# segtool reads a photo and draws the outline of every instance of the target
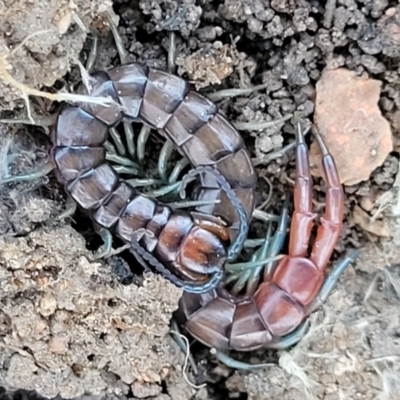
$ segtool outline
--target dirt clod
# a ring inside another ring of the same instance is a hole
[[[68,226],[54,230],[40,229],[23,238],[6,240],[0,240],[0,292],[2,331],[0,343],[1,353],[0,384],[8,388],[34,390],[47,398],[60,395],[64,398],[75,398],[84,394],[100,395],[127,392],[129,384],[139,399],[161,394],[161,383],[167,376],[173,386],[182,376],[176,372],[170,376],[174,366],[181,363],[181,355],[168,335],[170,315],[176,308],[181,291],[160,277],[152,274],[144,282],[142,287],[121,285],[113,277],[107,267],[90,261],[90,255],[85,248],[84,240]],[[112,382],[104,377],[105,370],[114,377]]]
[[[357,77],[357,73],[342,68],[335,70],[325,70],[316,86],[317,94],[316,98],[315,121],[322,136],[335,160],[339,173],[341,184],[352,185],[368,179],[373,171],[384,162],[389,153],[393,150],[392,134],[389,123],[382,115],[378,105],[381,87],[381,82],[374,80]],[[322,176],[319,151],[315,141],[310,150],[310,161],[313,174],[317,176]]]

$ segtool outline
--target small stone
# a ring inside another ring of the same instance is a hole
[[[57,354],[65,354],[68,350],[68,344],[70,339],[67,333],[61,333],[55,336],[54,336],[49,340],[48,345],[51,352]]]
[[[392,135],[389,123],[382,115],[378,105],[381,86],[381,82],[376,80],[359,78],[355,73],[346,69],[339,69],[335,70],[325,70],[316,86],[317,93],[315,115],[315,122],[319,131],[335,161],[339,174],[341,184],[352,185],[368,179],[373,171],[384,163],[385,159],[393,149]],[[310,150],[310,162],[312,174],[316,176],[322,176],[321,159],[320,152],[314,140]]]
[[[154,384],[149,384],[138,382],[136,382],[131,385],[132,392],[135,397],[139,399],[158,396],[160,394],[161,394],[162,389],[160,385]]]

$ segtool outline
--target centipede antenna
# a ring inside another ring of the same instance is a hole
[[[151,127],[147,125],[143,125],[139,134],[138,140],[137,143],[137,155],[138,161],[141,165],[143,163],[145,155],[145,148],[151,132]]]
[[[126,150],[120,135],[116,129],[117,128],[112,127],[110,128],[109,129],[109,133],[114,142],[118,152],[120,155],[124,155],[126,154]]]
[[[211,93],[207,93],[207,97],[212,101],[214,102],[218,102],[226,98],[230,98],[250,94],[257,91],[267,88],[269,85],[269,83],[265,83],[263,84],[258,85],[248,88],[235,88],[222,90],[215,92]]]
[[[165,184],[168,181],[167,176],[167,172],[168,162],[171,156],[174,149],[174,144],[168,139],[167,139],[164,144],[161,150],[158,161],[158,173]]]
[[[50,160],[49,160],[38,168],[38,169],[28,173],[12,176],[11,176],[7,178],[0,179],[0,185],[8,183],[15,183],[27,181],[31,181],[36,179],[41,178],[47,175],[52,171],[53,171],[55,167],[52,161]]]
[[[128,57],[121,36],[120,36],[116,25],[115,25],[111,15],[110,15],[109,11],[106,11],[105,14],[111,30],[114,37],[115,42],[120,59],[122,65],[126,64],[128,61]]]

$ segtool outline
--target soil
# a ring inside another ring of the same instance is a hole
[[[207,385],[197,390],[187,383],[183,370],[185,356],[168,333],[170,317],[176,308],[181,291],[155,274],[132,276],[130,282],[120,282],[114,272],[127,267],[121,256],[95,262],[93,252],[97,246],[91,225],[79,215],[62,223],[52,219],[65,209],[65,194],[51,175],[33,181],[0,185],[0,385],[2,398],[39,397],[181,400],[206,399],[324,399],[397,399],[400,388],[400,197],[399,147],[400,141],[400,7],[395,0],[329,0],[323,5],[321,1],[228,0],[224,2],[156,0],[126,1],[118,0],[113,3],[114,18],[130,60],[166,69],[169,34],[176,33],[176,71],[205,94],[228,88],[246,88],[266,82],[266,89],[221,101],[219,105],[233,122],[267,122],[298,110],[305,119],[313,119],[316,86],[325,69],[347,68],[358,76],[381,82],[379,106],[392,131],[393,149],[382,165],[374,170],[368,180],[346,187],[345,225],[333,256],[333,262],[355,247],[363,250],[358,260],[345,272],[325,304],[311,316],[311,329],[299,344],[288,350],[232,355],[246,362],[272,362],[271,366],[256,372],[235,371],[219,363],[207,348],[193,342],[191,348],[198,366],[198,375],[188,372],[190,381]],[[80,79],[79,59],[84,65],[89,56],[94,29],[100,40],[94,69],[105,69],[119,64],[118,54],[103,12],[110,3],[98,0],[67,2],[4,0],[0,2],[0,100],[3,119],[26,115],[25,100],[5,77],[3,67],[23,85],[53,93],[70,91]],[[242,131],[252,156],[269,161],[257,164],[259,205],[268,197],[269,187],[264,177],[272,183],[273,195],[266,211],[278,213],[284,196],[293,192],[294,150],[281,155],[270,156],[294,140],[293,127],[290,120],[262,130]],[[45,161],[50,147],[48,130],[19,124],[0,124],[0,178],[32,170]],[[49,101],[30,96],[31,110],[38,115],[52,115],[57,107]],[[315,211],[321,212],[324,205],[323,181],[315,176]]]

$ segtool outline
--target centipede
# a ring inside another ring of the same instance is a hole
[[[234,265],[229,263],[236,259],[245,244],[255,208],[257,177],[250,155],[239,132],[214,102],[192,89],[184,79],[167,72],[136,63],[129,63],[108,70],[92,73],[90,86],[80,83],[77,93],[99,97],[110,96],[114,103],[110,106],[87,103],[62,104],[52,130],[51,167],[68,195],[102,229],[113,233],[130,246],[142,259],[174,284],[184,289],[175,317],[190,335],[205,345],[221,351],[252,351],[265,348],[286,348],[299,341],[308,328],[308,316],[323,303],[344,271],[358,257],[359,251],[353,251],[337,263],[328,274],[326,270],[341,232],[344,215],[344,195],[335,163],[315,125],[312,131],[321,151],[326,189],[326,207],[310,253],[309,248],[315,217],[312,204],[313,190],[307,148],[300,120],[294,120],[296,135],[296,174],[294,190],[294,212],[289,219],[287,201],[277,222],[277,229],[272,236],[272,222],[266,237],[261,241],[250,262]],[[115,149],[110,153],[109,135],[120,123],[139,122],[154,130],[179,152],[192,169],[182,181],[181,191],[189,180],[198,179],[191,196],[197,203],[193,211],[175,209],[169,205],[141,192],[119,175],[130,171],[129,167],[117,168],[108,161],[118,158]],[[290,220],[290,235],[287,255],[281,255]],[[236,290],[228,290],[232,282],[236,282]],[[241,289],[246,286],[245,294]]]

